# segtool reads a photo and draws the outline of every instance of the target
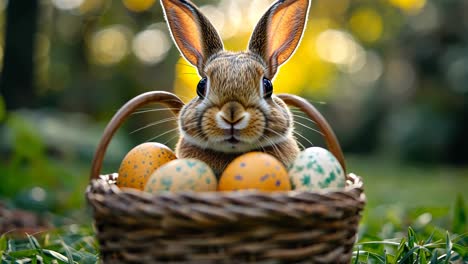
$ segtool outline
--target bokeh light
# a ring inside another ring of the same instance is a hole
[[[52,0],[52,2],[56,8],[64,10],[70,10],[78,8],[84,1],[85,0]]]
[[[272,1],[264,0],[252,0],[250,4],[247,17],[248,20],[245,22],[249,21],[240,29],[242,29],[248,32],[252,32],[254,27],[257,23],[263,14],[264,10],[266,11],[267,9],[270,5]],[[259,10],[263,10],[261,11],[259,13]]]
[[[335,30],[330,29],[323,32],[317,37],[316,44],[317,51],[319,56],[324,60],[335,64],[344,65],[353,65],[358,57],[358,52],[363,49],[356,42],[351,35],[343,31]]]
[[[390,3],[391,4],[397,7],[406,12],[411,13],[416,13],[422,9],[425,5],[426,4],[426,0],[388,0]]]
[[[349,21],[349,24],[352,32],[360,39],[366,42],[373,42],[377,41],[381,37],[383,30],[383,22],[381,17],[375,10],[370,8],[364,7],[365,8],[360,8],[354,11]]]
[[[80,5],[78,9],[81,14],[86,14],[98,11],[103,7],[106,1],[107,0],[84,0],[84,2]]]
[[[364,53],[365,58],[364,63],[358,70],[352,72],[350,76],[352,81],[361,86],[367,86],[371,85],[377,81],[382,75],[384,66],[382,60],[378,54],[371,51],[369,51]]]
[[[416,73],[413,65],[411,65],[409,61],[403,58],[394,57],[387,62],[384,80],[385,80],[385,86],[387,90],[388,94],[394,98],[398,98],[405,97],[409,95],[413,92],[416,79]]]
[[[221,37],[225,39],[231,38],[237,34],[241,26],[242,22],[242,10],[238,0],[224,0],[219,3],[219,8],[223,14],[225,14],[224,18],[225,22],[223,27],[220,31]]]
[[[30,193],[31,197],[34,201],[41,202],[45,200],[47,195],[46,191],[43,188],[39,187],[35,186],[37,187],[32,188]]]
[[[206,16],[216,29],[219,33],[224,31],[225,19],[225,15],[220,9],[213,5],[207,5],[200,7],[201,12]]]
[[[452,90],[458,93],[468,93],[468,57],[463,57],[455,60],[451,63],[450,63],[448,68],[447,75],[449,81],[451,85]]]
[[[120,62],[127,54],[129,50],[128,29],[123,26],[115,25],[101,30],[97,32],[92,36],[90,49],[91,51],[91,58],[95,63],[103,65],[111,65]]]
[[[140,12],[145,11],[151,8],[155,2],[155,0],[122,0],[123,3],[126,8],[134,12]]]
[[[417,14],[409,16],[409,26],[414,30],[418,32],[424,33],[429,32],[437,28],[440,24],[440,17],[438,9],[431,3],[427,3],[425,7]]]
[[[132,49],[137,58],[142,62],[149,65],[158,63],[162,61],[166,56],[171,46],[171,41],[166,33],[161,30],[157,28],[150,28],[143,31],[137,34],[133,40]]]
[[[0,0],[0,12],[3,12],[5,9],[8,3],[8,0]]]

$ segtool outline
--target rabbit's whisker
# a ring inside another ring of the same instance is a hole
[[[309,121],[315,124],[317,123],[313,120],[305,116],[300,115],[296,114],[293,113],[292,115],[295,119],[296,117],[298,118]]]
[[[295,131],[293,131],[293,134],[296,136],[298,136],[305,140],[312,146],[313,146],[313,143],[311,142],[306,138],[297,132]],[[301,146],[300,147],[302,148],[303,151],[305,148],[305,146],[298,140],[296,140],[297,144]]]
[[[132,115],[145,113],[152,112],[167,111],[172,110],[170,111],[174,110],[178,110],[178,108],[147,108],[145,109],[141,109],[132,113]]]
[[[281,155],[281,153],[278,148],[274,143],[272,139],[271,138],[267,136],[263,136],[264,139],[269,143],[272,148],[273,151],[277,157],[280,157]]]
[[[276,131],[273,130],[273,129],[266,127],[265,130],[266,130],[273,133],[279,137],[279,138],[284,139],[286,138],[286,136],[281,134]]]
[[[170,142],[179,137],[179,136],[177,133],[176,135],[172,137],[168,140],[163,143],[165,145],[166,145]]]
[[[151,123],[147,125],[137,129],[129,133],[132,134],[134,133],[142,130],[149,127],[164,123],[177,120],[177,117],[170,117],[168,118],[167,118],[160,120],[156,122]]]
[[[281,139],[285,139],[287,138],[286,136],[279,133],[270,128],[266,128],[264,129],[275,134]],[[272,139],[272,138],[267,136],[270,140],[270,144],[272,144],[272,146],[276,146],[276,145]]]
[[[323,136],[325,135],[320,131],[316,129],[310,127],[300,122],[295,120],[294,123],[311,130],[312,131],[316,132]]]
[[[178,130],[178,128],[173,128],[175,129],[171,129],[165,132],[158,135],[147,140],[145,141],[148,142],[154,140],[167,134],[174,132]]]

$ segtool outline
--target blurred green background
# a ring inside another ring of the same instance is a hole
[[[453,214],[457,194],[461,208],[468,197],[468,15],[468,0],[313,0],[307,27],[302,43],[291,60],[282,67],[274,82],[275,93],[287,92],[304,96],[319,108],[336,132],[344,149],[350,171],[363,177],[368,200],[362,231],[392,237],[408,225],[424,227],[429,225],[447,229],[456,227],[457,232],[467,232],[466,221],[454,223]],[[173,91],[186,101],[194,96],[198,75],[180,56],[169,35],[159,2],[154,0],[54,0],[28,1],[0,0],[0,57],[2,62],[0,86],[0,200],[7,208],[23,208],[45,214],[80,218],[85,207],[84,193],[88,182],[90,165],[97,143],[106,124],[119,107],[136,95],[153,90]],[[228,49],[241,50],[245,48],[254,25],[272,0],[195,0],[220,32]],[[167,110],[145,111],[164,108],[152,106],[132,116],[114,139],[106,156],[104,173],[117,172],[121,158],[135,145],[151,139],[173,147],[177,137],[173,121],[138,129],[172,116]],[[313,131],[314,125],[304,118],[297,117],[298,139],[304,147],[323,144],[319,134]]]

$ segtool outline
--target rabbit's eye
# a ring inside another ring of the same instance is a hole
[[[204,77],[199,82],[197,86],[197,95],[201,98],[203,99],[204,98],[206,94],[207,79],[208,78]]]
[[[264,98],[270,98],[273,92],[273,86],[270,80],[264,77],[263,80],[263,92]]]

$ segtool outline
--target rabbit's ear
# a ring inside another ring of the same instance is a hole
[[[193,65],[197,67],[200,74],[203,75],[203,65],[210,56],[222,50],[223,46],[222,41],[213,25],[209,21],[198,9],[193,3],[188,0],[161,0],[166,19],[168,23],[173,38],[182,55]]]
[[[262,17],[258,23],[250,39],[249,46],[249,50],[261,56],[267,64],[268,69],[267,78],[272,79],[276,73],[279,66],[287,60],[293,54],[301,39],[306,23],[310,0],[278,0],[272,5]]]

